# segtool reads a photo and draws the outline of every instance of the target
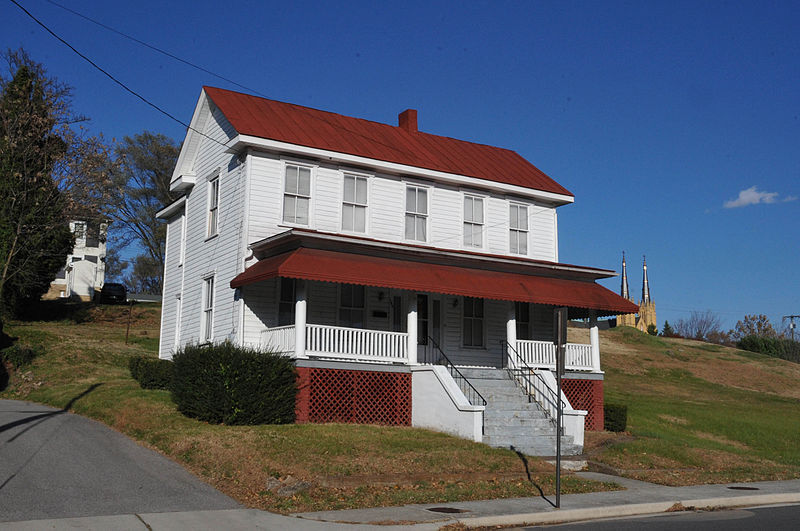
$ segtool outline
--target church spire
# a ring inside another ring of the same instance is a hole
[[[626,299],[631,300],[629,288],[628,284],[626,264],[625,256],[625,252],[623,250],[622,257],[622,271],[621,286],[620,295]]]
[[[643,256],[643,275],[642,296],[641,303],[650,303],[650,293],[648,277],[647,272],[646,258],[647,257]]]

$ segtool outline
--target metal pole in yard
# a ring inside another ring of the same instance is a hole
[[[554,318],[555,322],[556,364],[556,374],[557,388],[556,392],[557,410],[556,451],[556,508],[560,508],[561,481],[561,452],[562,418],[563,412],[561,396],[561,379],[565,369],[565,350],[567,338],[567,308],[563,307],[555,309]]]

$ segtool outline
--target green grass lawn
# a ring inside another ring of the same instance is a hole
[[[166,391],[143,391],[130,376],[127,365],[131,355],[156,356],[160,308],[149,305],[135,305],[129,343],[124,344],[128,309],[124,307],[87,305],[72,314],[54,308],[50,321],[14,321],[7,323],[7,333],[20,338],[20,343],[41,346],[46,353],[29,366],[11,375],[10,387],[0,397],[31,400],[59,407],[69,406],[72,411],[96,419],[175,460],[212,485],[250,507],[287,512],[539,495],[539,488],[551,495],[554,491],[553,467],[537,459],[529,459],[532,481],[528,481],[522,461],[513,453],[430,431],[410,428],[364,425],[336,425],[228,426],[212,425],[180,416]],[[280,497],[267,489],[268,479],[291,476],[312,483],[313,487],[292,497]],[[582,492],[613,489],[616,485],[585,481],[570,474],[562,478],[562,492]]]
[[[604,333],[603,367],[606,372],[605,389],[606,403],[627,404],[629,437],[604,440],[596,459],[620,470],[627,476],[673,485],[800,478],[800,391],[797,384],[800,373],[800,365],[754,353],[692,341],[647,336],[630,329],[615,329]]]

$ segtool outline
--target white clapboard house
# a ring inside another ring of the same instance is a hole
[[[300,389],[297,404],[297,422],[352,422],[412,425],[448,432],[496,446],[512,445],[527,452],[552,455],[556,432],[553,327],[553,308],[568,307],[569,317],[589,319],[637,311],[634,305],[594,282],[615,272],[559,262],[556,208],[574,201],[572,194],[515,152],[418,131],[416,110],[402,111],[397,125],[384,124],[205,86],[200,96],[170,184],[182,197],[158,213],[168,224],[160,356],[167,359],[183,345],[227,341],[280,351],[296,360]],[[567,451],[580,451],[584,429],[602,429],[602,378],[597,328],[591,328],[591,344],[568,344],[563,404],[567,412],[561,431]]]

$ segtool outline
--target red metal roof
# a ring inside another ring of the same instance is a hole
[[[231,281],[231,287],[236,288],[278,276],[291,278],[381,287],[501,300],[528,302],[576,308],[597,310],[599,315],[612,315],[636,313],[639,307],[594,282],[555,278],[400,260],[317,249],[300,248],[293,251],[260,260]]]
[[[571,193],[514,151],[416,131],[411,132],[401,127],[384,124],[212,87],[203,87],[206,93],[239,134],[247,135],[299,145],[482,179],[569,196]]]

